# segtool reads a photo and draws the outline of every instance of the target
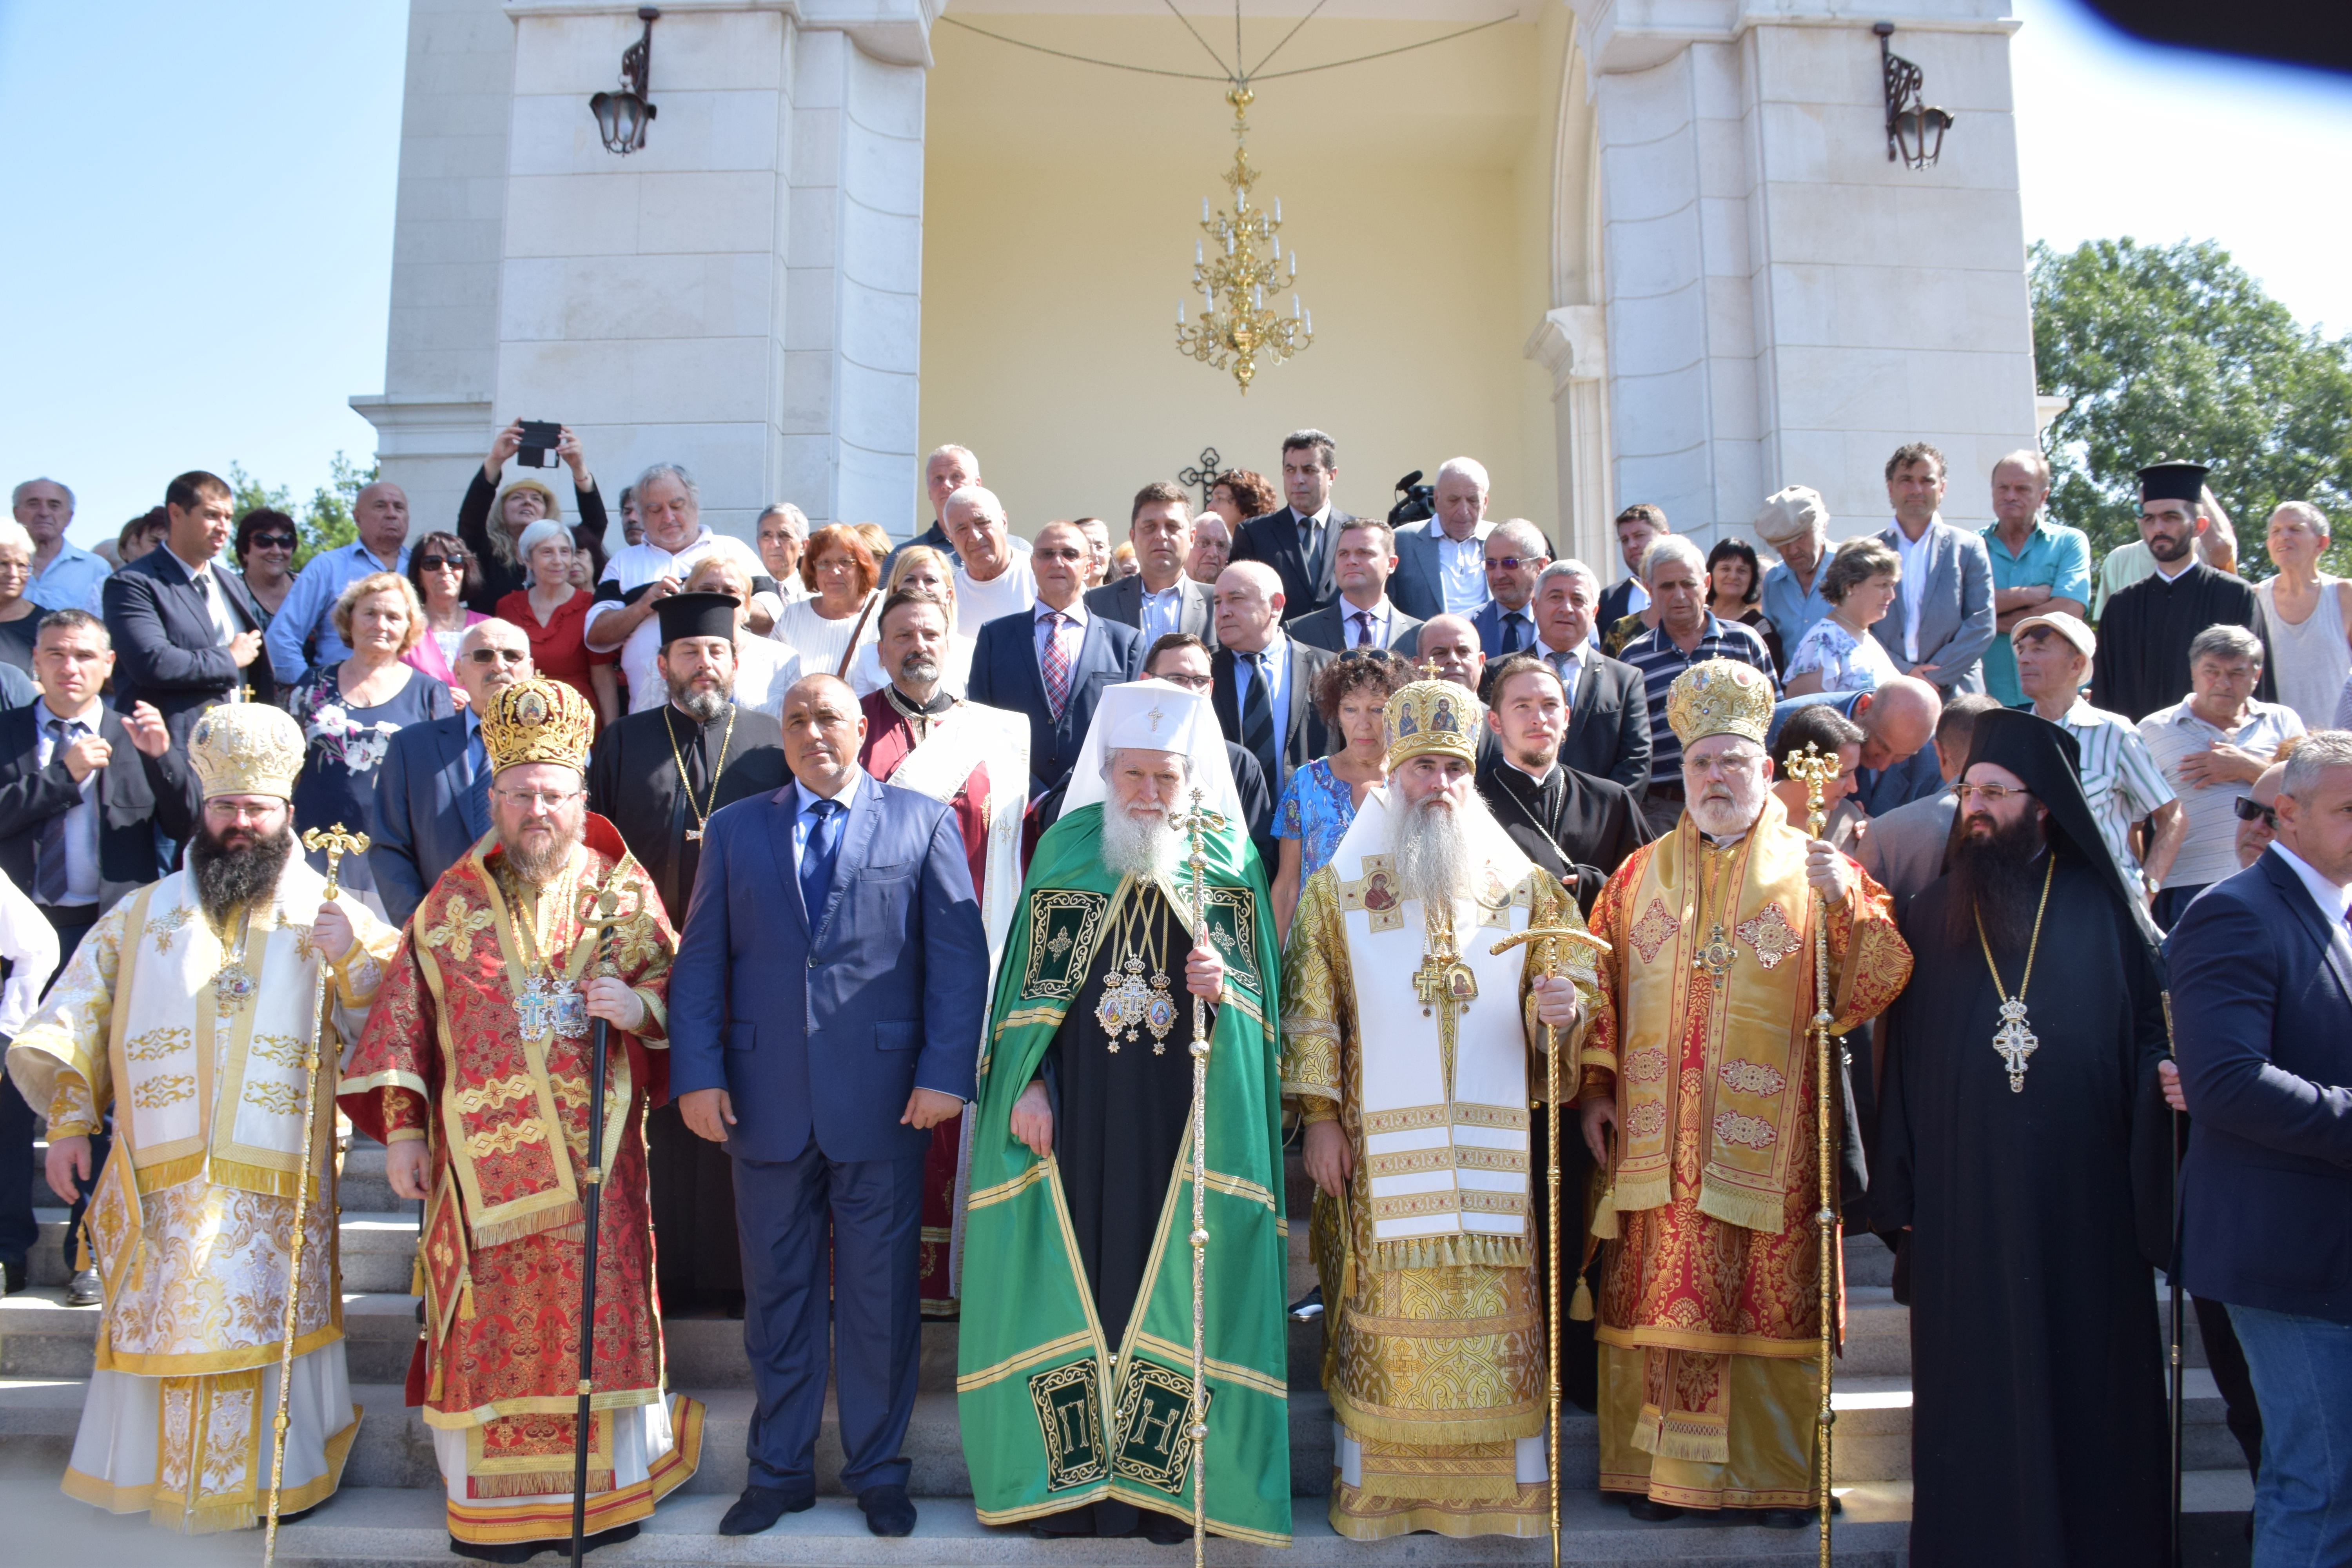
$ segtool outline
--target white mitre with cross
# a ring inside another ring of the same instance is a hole
[[[1201,805],[1246,835],[1239,821],[1239,802],[1223,738],[1208,697],[1166,681],[1149,679],[1105,688],[1065,792],[1064,815],[1108,798],[1103,764],[1111,751],[1131,749],[1180,752],[1190,760],[1192,784],[1201,792]],[[1192,809],[1190,788],[1180,801],[1180,809]]]

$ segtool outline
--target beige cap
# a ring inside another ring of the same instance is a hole
[[[2086,658],[2095,658],[2097,641],[2095,634],[2080,617],[2063,611],[2029,616],[2012,626],[2010,637],[2012,647],[2030,631],[2038,627],[2047,627],[2073,645]]]
[[[1766,543],[1776,548],[1807,534],[1825,535],[1831,520],[1824,500],[1817,490],[1802,485],[1791,485],[1769,496],[1753,523],[1758,536]]]

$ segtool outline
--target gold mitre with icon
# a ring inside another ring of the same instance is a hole
[[[1667,721],[1675,735],[1685,751],[1699,741],[1719,734],[1737,735],[1764,745],[1769,732],[1775,701],[1770,679],[1753,667],[1736,660],[1716,658],[1696,663],[1673,681],[1667,698]]]
[[[551,763],[584,773],[595,731],[595,716],[587,698],[568,684],[536,676],[515,683],[493,695],[479,721],[480,735],[493,773],[523,764]]]
[[[1433,753],[1457,757],[1475,764],[1477,730],[1484,710],[1474,694],[1452,682],[1431,678],[1409,682],[1393,693],[1383,708],[1383,719],[1388,745],[1387,763],[1391,770],[1412,757]]]
[[[188,753],[205,799],[235,795],[269,795],[289,800],[305,760],[305,742],[300,726],[284,710],[261,702],[228,702],[204,711],[189,734]]]

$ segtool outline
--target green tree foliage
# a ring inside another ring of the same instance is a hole
[[[300,538],[294,563],[297,571],[320,552],[356,542],[356,528],[352,510],[359,490],[378,478],[379,467],[373,460],[362,469],[339,449],[331,459],[330,484],[317,488],[308,503],[298,511],[286,486],[267,487],[233,462],[227,475],[233,489],[235,511],[239,520],[251,510],[266,507],[294,517]]]
[[[2261,537],[2269,513],[2283,500],[2306,500],[2319,506],[2336,525],[2327,570],[2352,570],[2352,337],[2330,340],[2304,326],[2212,241],[2155,247],[2126,239],[2091,241],[2063,254],[2037,241],[2029,256],[2039,391],[2071,400],[2042,437],[2053,471],[2052,518],[2084,530],[2100,554],[2137,537],[2136,469],[2165,458],[2210,462],[2210,485],[2237,524],[2242,573],[2267,575]]]

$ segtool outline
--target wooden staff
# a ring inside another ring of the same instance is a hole
[[[1192,999],[1193,1038],[1190,1050],[1193,1064],[1192,1121],[1192,1382],[1187,1433],[1192,1444],[1194,1568],[1203,1568],[1205,1553],[1205,1482],[1206,1416],[1204,1312],[1205,1250],[1210,1238],[1205,1221],[1207,1068],[1211,1047],[1204,1000],[1196,995]],[[1191,810],[1171,819],[1171,825],[1188,835],[1191,898],[1196,946],[1212,941],[1205,913],[1203,834],[1227,826],[1223,815],[1205,810],[1202,790],[1193,788]]]
[[[326,1017],[329,964],[320,962],[314,983],[313,1031],[304,1060],[305,1083],[294,1216],[281,1332],[280,1378],[273,1426],[271,1479],[266,1510],[265,1568],[272,1568],[278,1531],[284,1458],[289,1423],[290,1373],[297,1331],[297,1313],[316,1120],[318,1078]],[[339,895],[339,860],[347,853],[363,853],[370,842],[367,835],[351,833],[339,822],[328,830],[310,829],[301,837],[307,848],[326,853],[328,862],[324,900],[332,902]]]
[[[1563,1279],[1559,1232],[1561,1178],[1559,1083],[1557,1029],[1545,1026],[1549,1209],[1551,1233],[1547,1247],[1549,1438],[1547,1455],[1551,1568],[1560,1568],[1559,1509],[1560,1291]],[[1489,948],[1493,956],[1523,943],[1532,944],[1530,957],[1543,978],[1555,978],[1559,940],[1580,941],[1603,954],[1612,951],[1608,942],[1578,927],[1532,928],[1511,935]]]
[[[1830,1026],[1835,1021],[1830,1006],[1826,902],[1817,890],[1813,896],[1813,949],[1816,1010],[1811,1021],[1816,1054],[1819,1186],[1819,1266],[1820,1353],[1818,1426],[1820,1568],[1830,1568],[1832,1556],[1832,1353],[1833,1316],[1836,1306],[1833,1243],[1838,1223],[1831,1124],[1832,1100]],[[1790,757],[1785,771],[1806,785],[1808,798],[1808,836],[1819,839],[1825,826],[1824,798],[1827,784],[1837,777],[1841,767],[1835,752],[1824,754],[1810,742],[1802,754]]]
[[[583,1205],[584,1247],[575,1424],[574,1476],[570,1554],[572,1568],[582,1568],[584,1552],[584,1530],[593,1394],[594,1315],[598,1275],[605,1087],[608,1052],[608,1021],[600,1016],[591,1020],[589,1057],[590,1084]],[[614,969],[612,944],[614,929],[636,916],[619,914],[620,896],[610,887],[585,894],[579,918],[583,929],[599,932],[598,966]]]

